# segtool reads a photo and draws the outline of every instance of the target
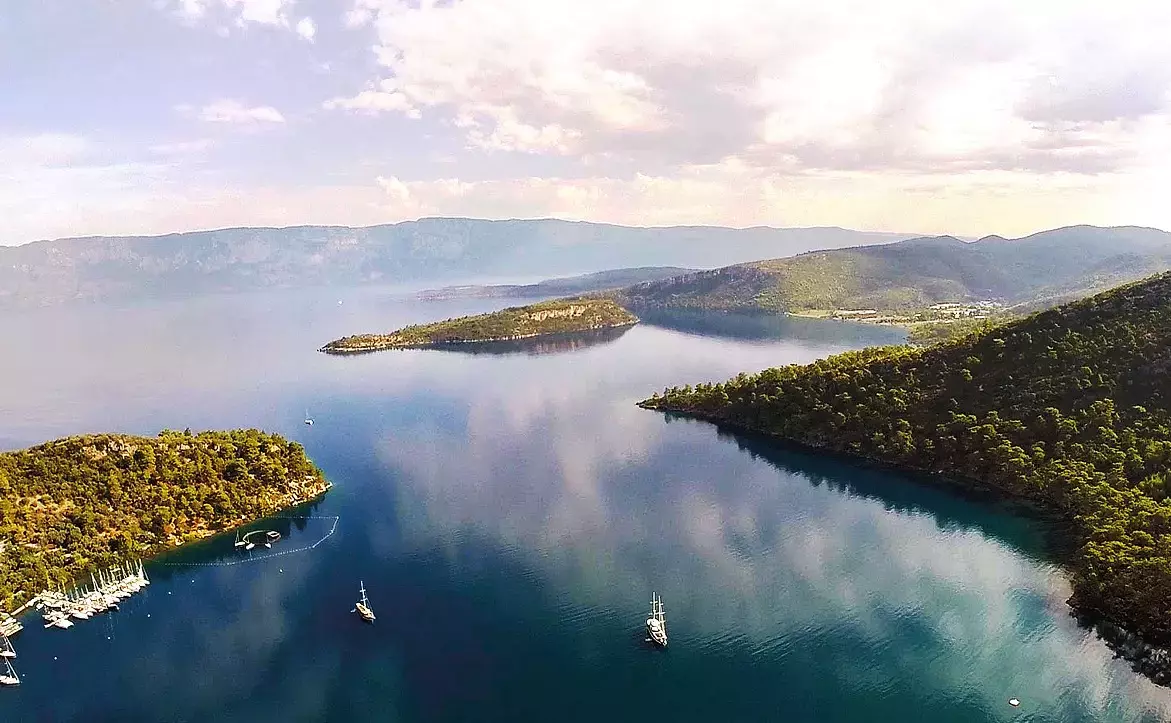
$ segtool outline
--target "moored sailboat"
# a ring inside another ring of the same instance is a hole
[[[21,682],[8,658],[2,658],[6,669],[4,673],[0,674],[0,685],[7,685],[12,686],[17,685]]]
[[[372,623],[375,619],[375,615],[369,605],[369,602],[364,587],[364,583],[360,582],[360,586],[361,600],[356,604],[355,609],[351,612],[356,612],[361,616],[364,621]]]
[[[662,647],[666,647],[667,643],[667,634],[665,622],[665,617],[662,600],[656,593],[652,593],[651,609],[651,613],[646,622],[646,628],[652,642]]]

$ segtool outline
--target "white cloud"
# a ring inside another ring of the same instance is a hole
[[[303,38],[311,42],[315,39],[317,29],[315,22],[310,17],[306,17],[298,21],[295,28],[296,32]]]
[[[376,58],[385,70],[381,87],[395,102],[364,105],[366,111],[412,112],[431,107],[449,119],[475,148],[561,154],[612,153],[654,166],[709,162],[734,154],[759,167],[790,173],[867,170],[946,174],[993,168],[1045,174],[1057,170],[1091,173],[1127,166],[1134,158],[1124,147],[1142,139],[1133,125],[1103,125],[1123,118],[1171,120],[1171,51],[1159,30],[1171,26],[1171,7],[1151,0],[1061,2],[1038,0],[1025,11],[1012,0],[959,0],[941,5],[931,0],[835,0],[814,5],[800,0],[642,0],[455,0],[445,3],[392,0],[357,0],[346,18],[351,26],[373,25],[377,33]],[[1067,152],[1089,138],[1105,138],[1092,162]]]
[[[1006,171],[978,171],[953,179],[914,173],[880,176],[867,173],[791,176],[763,171],[733,159],[718,164],[689,166],[667,175],[637,174],[632,177],[541,178],[534,177],[467,182],[452,178],[418,181],[382,177],[377,180],[385,192],[383,207],[387,218],[397,220],[433,215],[502,218],[555,217],[643,226],[684,224],[805,226],[834,224],[863,229],[900,229],[907,232],[1018,235],[1070,223],[1070,209],[1077,209],[1077,222],[1109,224],[1135,223],[1168,226],[1171,216],[1153,205],[1140,213],[1134,212],[1134,194],[1147,183],[1139,177],[1104,176],[1096,179],[1065,173],[1039,189],[1031,179]]]
[[[175,11],[183,18],[190,22],[204,21],[213,13],[232,20],[239,27],[244,27],[251,23],[279,27],[290,27],[290,13],[296,0],[176,0]],[[312,27],[312,21],[307,18],[297,23],[296,32],[311,41],[315,27],[306,35],[301,26],[307,19]]]
[[[209,104],[198,111],[198,119],[205,122],[245,125],[284,123],[286,119],[279,111],[270,106],[261,106],[249,107],[236,100],[228,99],[222,99]]]
[[[352,97],[340,97],[328,100],[322,106],[327,109],[341,109],[370,114],[376,114],[383,111],[400,111],[405,113],[410,117],[418,117],[419,113],[402,93],[377,90],[365,90]]]
[[[195,140],[179,141],[156,144],[149,146],[148,150],[152,153],[161,156],[187,156],[196,155],[205,152],[213,146],[211,139],[199,139]]]

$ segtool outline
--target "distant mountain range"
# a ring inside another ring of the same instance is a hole
[[[403,223],[359,228],[336,227],[240,228],[145,237],[91,237],[38,242],[16,247],[0,247],[0,308],[45,305],[75,300],[173,297],[208,292],[288,287],[456,282],[493,277],[547,277],[616,268],[658,265],[710,268],[756,259],[785,256],[810,250],[884,243],[907,238],[908,234],[868,233],[835,228],[749,228],[693,227],[639,228],[555,220],[494,221],[452,218],[432,218]]]
[[[1171,233],[1151,228],[1072,226],[1012,240],[992,235],[969,243],[950,236],[915,238],[883,245],[810,252],[791,257],[735,265],[634,285],[609,296],[630,307],[787,311],[826,309],[910,310],[945,302],[998,300],[1021,311],[1053,305],[1171,269]]]
[[[418,292],[417,297],[421,299],[484,298],[536,298],[550,296],[565,296],[590,293],[607,290],[694,273],[696,269],[677,267],[664,267],[652,266],[603,271],[567,277],[548,279],[534,284],[514,285],[468,285],[452,286]]]

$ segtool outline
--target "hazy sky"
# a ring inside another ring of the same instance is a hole
[[[66,235],[148,233],[237,225],[366,224],[437,215],[574,218],[631,224],[828,225],[899,231],[1014,235],[1071,223],[1171,225],[1171,2],[1157,0],[409,0],[2,0],[0,21],[0,245]]]

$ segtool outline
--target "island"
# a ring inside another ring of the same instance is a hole
[[[812,364],[775,368],[713,384],[669,388],[639,403],[644,408],[667,411],[923,474],[925,481],[977,488],[998,496],[1026,501],[1037,511],[1063,521],[1071,541],[1072,610],[1158,683],[1171,683],[1171,678],[1171,541],[1171,274],[1164,274],[1005,324],[978,329],[961,338],[924,348],[898,346],[871,348],[832,356]]]
[[[387,334],[367,334],[344,337],[327,344],[318,351],[333,354],[352,354],[388,349],[426,348],[479,343],[499,342],[627,327],[637,323],[639,318],[609,299],[570,298],[508,308],[495,312],[458,318],[427,324],[408,326]]]
[[[67,585],[88,572],[131,559],[146,557],[264,517],[285,508],[313,500],[331,487],[298,444],[255,429],[228,431],[165,431],[154,437],[102,434],[67,437],[19,451],[0,453],[0,603],[0,610],[10,611],[26,603],[47,586]]]

